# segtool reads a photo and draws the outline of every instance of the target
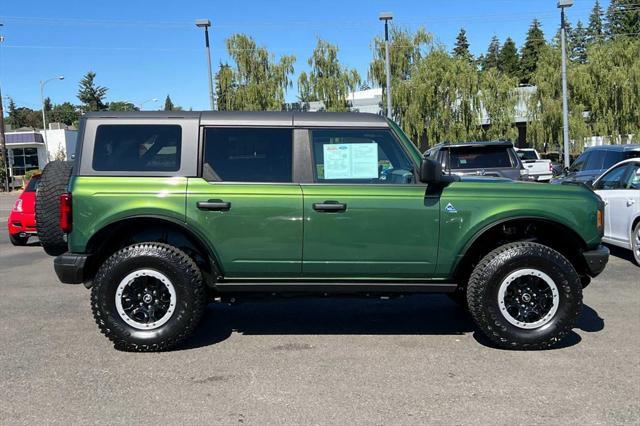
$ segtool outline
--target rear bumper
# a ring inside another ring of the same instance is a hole
[[[86,254],[77,254],[68,252],[54,258],[54,269],[60,281],[67,284],[80,284],[84,282],[87,262],[90,256]]]
[[[12,211],[8,219],[7,224],[8,230],[11,235],[18,235],[22,237],[33,235],[36,235],[37,231],[36,232],[35,216],[34,214],[15,212]]]
[[[600,245],[594,250],[586,251],[582,253],[587,267],[587,272],[591,277],[595,277],[601,273],[604,269],[608,261],[609,257],[609,250],[606,246]]]

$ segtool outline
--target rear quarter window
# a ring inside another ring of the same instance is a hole
[[[177,171],[180,169],[182,139],[182,128],[178,125],[110,125],[97,126],[92,163],[93,170],[100,171],[167,172]]]

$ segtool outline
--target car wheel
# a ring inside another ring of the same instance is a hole
[[[563,255],[549,247],[531,242],[518,242],[504,245],[494,250],[484,257],[474,270],[469,281],[467,299],[472,317],[483,333],[493,342],[500,347],[514,349],[543,349],[551,347],[561,341],[572,329],[581,311],[582,303],[582,286],[579,276],[571,264]]]
[[[36,197],[35,211],[36,215],[36,227],[41,244],[46,253],[52,256],[57,256],[67,251],[67,243],[65,234],[60,228],[59,223],[60,215],[59,211],[60,195],[66,192],[72,169],[72,163],[64,161],[51,161],[45,167],[37,190]]]
[[[27,244],[28,240],[29,237],[20,237],[19,235],[15,235],[9,234],[10,242],[15,246],[24,246]]]
[[[631,241],[632,250],[635,262],[640,267],[640,221],[635,227],[632,234]]]
[[[106,260],[98,270],[93,281],[91,297],[93,315],[102,333],[112,341],[115,347],[122,350],[146,352],[167,350],[173,348],[192,333],[202,317],[206,304],[206,291],[200,270],[192,259],[184,252],[170,245],[159,243],[140,243],[121,249]]]

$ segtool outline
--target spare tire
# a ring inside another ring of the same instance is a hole
[[[67,251],[67,243],[65,233],[60,229],[59,222],[60,218],[59,207],[59,201],[60,195],[66,192],[72,171],[72,163],[65,161],[52,161],[47,164],[44,169],[37,189],[35,210],[36,212],[36,228],[40,242],[46,253],[52,256],[57,256]]]

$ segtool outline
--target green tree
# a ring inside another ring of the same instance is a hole
[[[602,40],[604,34],[603,15],[603,11],[600,5],[598,0],[596,0],[590,15],[587,29],[588,43],[591,44]]]
[[[65,103],[54,105],[50,113],[50,118],[48,119],[52,122],[58,122],[63,123],[70,126],[74,124],[78,121],[80,117],[80,113],[76,106],[75,106],[69,102],[63,102]]]
[[[636,38],[640,37],[640,8],[638,0],[611,0],[606,14],[607,22],[605,29],[606,35],[610,37],[626,36]]]
[[[514,41],[509,36],[505,41],[499,53],[498,62],[497,66],[498,70],[510,77],[515,77],[518,75],[519,65],[519,59],[516,45]],[[517,85],[517,81],[515,85],[513,86]]]
[[[163,110],[166,111],[173,111],[174,109],[174,105],[169,95],[170,94],[168,94],[165,99],[164,107]]]
[[[500,58],[500,54],[501,48],[499,39],[495,36],[493,36],[488,47],[487,53],[483,57],[481,65],[483,71],[493,68],[497,68],[499,63]]]
[[[325,111],[348,111],[348,92],[355,90],[361,82],[361,78],[356,70],[343,67],[338,60],[338,47],[319,38],[317,45],[307,63],[311,68],[309,74],[302,72],[299,77],[299,86],[306,92],[300,92],[300,98],[311,95],[315,99],[323,102]]]
[[[78,98],[82,103],[85,111],[99,111],[104,110],[108,107],[104,102],[108,88],[102,86],[96,85],[95,81],[96,73],[92,71],[88,71],[79,84]]]
[[[109,102],[107,109],[110,111],[138,111],[141,110],[132,103],[127,101],[112,101],[114,102]]]
[[[518,82],[516,75],[510,76],[502,72],[495,68],[491,68],[481,74],[479,84],[480,89],[479,94],[479,100],[481,104],[482,110],[488,121],[488,126],[483,127],[483,134],[482,138],[486,140],[515,140],[518,135],[517,129],[513,126],[516,105],[518,100],[517,93],[515,90]]]
[[[537,19],[534,19],[528,30],[526,39],[521,51],[520,60],[520,79],[521,83],[528,84],[530,83],[533,73],[535,73],[538,63],[540,52],[546,44],[543,31],[542,31],[540,23]]]
[[[457,36],[455,46],[453,50],[453,56],[459,59],[469,60],[469,62],[473,62],[473,56],[469,50],[470,45],[467,38],[465,29],[461,28]]]
[[[17,107],[13,99],[14,98],[9,97],[9,101],[7,109],[8,111],[8,124],[10,124],[14,129],[17,128],[21,127],[20,118],[17,109]]]
[[[265,47],[258,47],[255,41],[252,37],[242,34],[235,34],[226,40],[226,47],[229,55],[235,63],[235,69],[227,64],[221,64],[217,75],[216,90],[220,110],[280,110],[284,104],[285,90],[292,85],[290,78],[294,71],[293,65],[296,57],[289,55],[282,56],[277,63],[272,55]]]
[[[572,31],[570,35],[569,42],[569,57],[571,61],[582,63],[586,63],[587,59],[588,31],[583,25],[581,21],[578,21],[577,25]]]

